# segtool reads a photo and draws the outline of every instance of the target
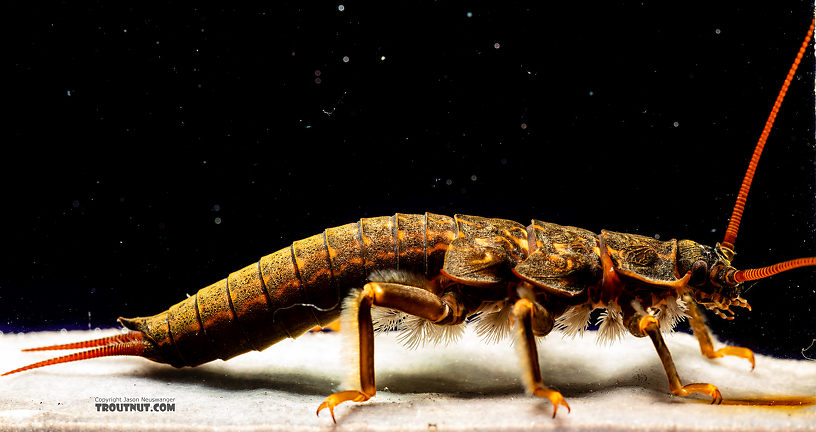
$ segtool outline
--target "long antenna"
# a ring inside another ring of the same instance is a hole
[[[729,261],[733,259],[734,253],[734,242],[736,238],[747,197],[755,172],[758,163],[765,144],[785,95],[812,37],[816,23],[816,17],[814,17],[804,40],[780,90],[764,128],[756,146],[744,178],[723,240],[720,245],[720,249]]]
[[[810,266],[816,266],[816,257],[806,257],[787,261],[761,268],[736,271],[733,276],[734,281],[739,283],[761,279],[786,271],[801,267]]]

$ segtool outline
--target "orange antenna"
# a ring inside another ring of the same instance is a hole
[[[765,144],[785,95],[812,37],[816,23],[816,16],[812,21],[806,36],[786,77],[756,146],[738,194],[737,200],[734,208],[723,240],[720,245],[720,249],[728,260],[732,260],[734,255],[734,242],[736,238],[747,197],[755,172],[756,168]]]
[[[764,278],[789,270],[806,266],[816,266],[816,257],[810,257],[806,258],[801,258],[783,262],[762,268],[742,270],[734,272],[733,279],[738,283],[756,280]]]

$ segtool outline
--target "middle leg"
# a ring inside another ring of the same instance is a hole
[[[553,419],[556,415],[559,405],[564,405],[570,412],[570,408],[560,392],[544,386],[541,374],[535,340],[535,336],[546,334],[552,329],[554,320],[544,308],[530,300],[523,298],[516,301],[513,308],[514,334],[522,369],[522,377],[527,391],[535,396],[548,399],[554,405]]]

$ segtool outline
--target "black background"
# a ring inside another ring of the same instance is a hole
[[[5,81],[3,102],[10,111],[3,132],[0,300],[0,331],[111,327],[118,316],[152,315],[235,270],[296,240],[362,217],[407,213],[473,214],[528,222],[532,218],[599,231],[604,229],[713,243],[721,240],[747,161],[811,18],[813,5],[806,1],[751,5],[744,2],[604,2],[602,6],[576,2],[514,2],[462,5],[456,2],[269,2],[234,8],[194,6],[183,3],[104,2],[93,6],[10,4],[12,78]],[[813,51],[809,49],[790,91],[758,169],[737,243],[736,267],[756,267],[815,253]],[[745,295],[755,308],[729,322],[711,317],[714,333],[725,340],[761,352],[796,358],[816,335],[816,271],[805,269],[764,280]]]

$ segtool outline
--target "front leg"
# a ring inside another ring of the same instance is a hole
[[[712,404],[719,404],[722,400],[721,394],[716,386],[706,383],[697,383],[682,385],[671,355],[662,337],[658,321],[654,316],[647,313],[640,306],[633,301],[633,308],[626,308],[624,319],[630,332],[637,337],[649,336],[653,343],[667,375],[669,386],[672,393],[679,396],[687,396],[693,393],[701,393],[712,397]]]
[[[536,346],[535,339],[536,334],[546,333],[551,330],[553,319],[543,307],[536,308],[532,301],[523,298],[516,301],[513,310],[514,327],[513,331],[522,369],[522,376],[526,390],[535,396],[549,399],[554,406],[553,419],[560,404],[566,406],[569,412],[570,408],[560,392],[549,388],[543,385]],[[539,331],[546,329],[546,332]]]
[[[334,408],[345,401],[359,402],[367,401],[376,394],[374,371],[374,334],[370,308],[375,305],[397,310],[427,319],[436,323],[444,321],[451,315],[451,310],[461,310],[461,306],[455,303],[454,296],[439,297],[423,288],[399,283],[381,283],[373,282],[365,285],[363,289],[349,296],[344,303],[341,328],[342,332],[357,330],[356,340],[359,350],[359,388],[335,393],[327,397],[317,410],[317,415],[323,408],[329,408],[332,418],[335,423]]]
[[[705,323],[704,316],[691,295],[685,294],[682,299],[687,305],[690,324],[694,334],[698,340],[702,354],[711,359],[722,357],[726,355],[734,356],[746,359],[752,364],[752,371],[755,367],[755,358],[753,352],[749,349],[741,347],[735,347],[727,346],[714,351],[712,339],[709,331]]]

